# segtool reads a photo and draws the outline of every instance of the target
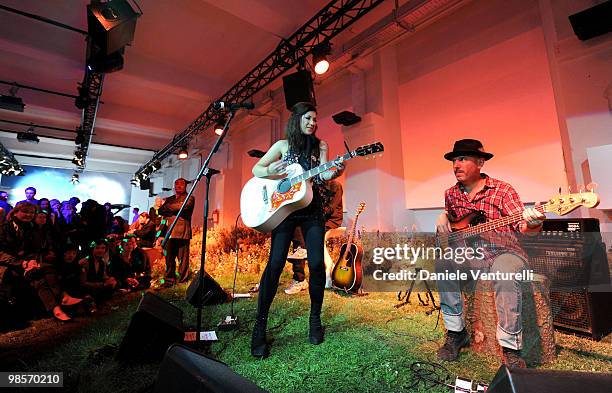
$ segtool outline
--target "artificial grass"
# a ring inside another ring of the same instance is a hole
[[[326,327],[326,338],[323,344],[315,347],[307,342],[309,299],[306,291],[290,296],[281,291],[290,279],[286,272],[271,310],[268,337],[273,340],[270,358],[256,359],[250,356],[250,335],[256,308],[256,298],[236,300],[235,312],[240,319],[240,329],[232,332],[217,332],[220,340],[210,346],[208,354],[224,362],[235,371],[271,392],[448,392],[449,388],[427,386],[411,387],[415,382],[409,368],[413,362],[435,361],[435,354],[443,338],[442,320],[436,328],[438,313],[426,314],[430,307],[416,305],[416,295],[412,304],[395,309],[396,293],[371,293],[365,296],[351,297],[326,290],[323,312],[323,321]],[[119,344],[140,298],[135,299],[120,306],[114,313],[98,320],[68,342],[41,356],[31,371],[64,371],[66,391],[91,392],[142,392],[150,390],[155,379],[159,363],[126,365],[115,362],[107,346]],[[603,343],[558,333],[557,338],[559,356],[556,361],[541,368],[603,372],[612,371],[612,344],[609,336]],[[453,378],[458,375],[489,383],[499,366],[495,359],[467,350],[463,351],[458,362],[442,362]],[[183,300],[185,285],[156,293],[183,309],[185,326],[196,326],[196,310]],[[212,329],[230,312],[230,304],[204,307],[204,329]],[[237,292],[246,292],[259,278],[249,274],[240,276]],[[222,286],[230,288],[233,276],[229,275],[216,278]]]

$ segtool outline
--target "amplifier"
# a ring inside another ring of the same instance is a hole
[[[590,218],[578,219],[552,219],[544,221],[542,233],[537,236],[522,236],[522,244],[528,256],[530,268],[536,273],[548,276],[551,288],[550,296],[554,327],[587,336],[597,341],[612,331],[612,287],[610,283],[610,272],[605,245],[599,232],[599,220]]]

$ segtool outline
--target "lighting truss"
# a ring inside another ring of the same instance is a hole
[[[226,102],[244,102],[285,72],[306,58],[319,43],[328,41],[380,4],[384,0],[333,0],[308,21],[289,38],[280,42],[276,49],[254,68],[218,100]],[[145,164],[135,173],[136,177],[140,174],[155,160],[161,161],[173,153],[178,146],[185,146],[197,134],[216,122],[221,116],[211,103],[206,110],[181,132],[174,137],[172,141],[160,150]]]
[[[92,140],[96,117],[102,92],[104,73],[93,72],[86,68],[84,79],[81,86],[83,93],[87,94],[86,104],[82,112],[80,128],[82,133],[85,137],[77,147],[75,154],[76,159],[76,152],[81,152],[82,159],[78,161],[76,172],[82,172],[86,166],[86,160],[89,146]]]
[[[8,150],[0,143],[0,174],[5,175],[22,175],[25,171],[17,160],[12,153]]]

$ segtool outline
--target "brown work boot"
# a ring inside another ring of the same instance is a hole
[[[467,346],[470,342],[470,338],[465,328],[461,332],[447,331],[444,345],[438,350],[437,355],[438,360],[455,361],[458,357],[460,349]]]
[[[525,360],[521,356],[520,350],[515,350],[510,348],[502,347],[503,351],[503,364],[510,368],[526,368],[526,364]]]

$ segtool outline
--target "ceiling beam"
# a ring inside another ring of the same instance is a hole
[[[305,59],[320,42],[328,41],[380,4],[384,0],[333,0],[308,21],[289,38],[280,42],[276,49],[246,75],[219,99],[220,101],[240,103],[244,102],[285,72]],[[211,103],[205,112],[200,115],[185,129],[174,137],[172,141],[159,151],[134,174],[139,177],[149,165],[156,161],[161,161],[173,153],[176,148],[188,144],[191,139],[219,119],[222,115]]]

